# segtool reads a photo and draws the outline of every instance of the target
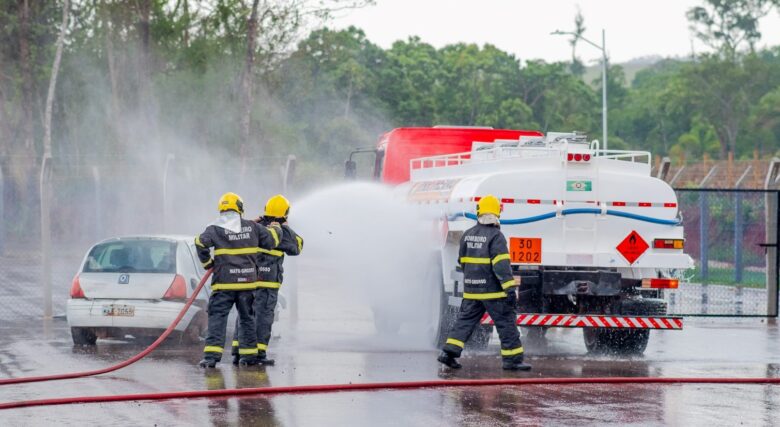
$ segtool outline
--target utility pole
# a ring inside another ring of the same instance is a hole
[[[599,45],[585,38],[578,34],[571,32],[557,30],[551,33],[553,35],[570,35],[595,47],[602,51],[602,109],[603,149],[608,150],[608,136],[607,120],[608,116],[607,93],[607,59],[605,35],[605,30],[602,28],[602,43]]]

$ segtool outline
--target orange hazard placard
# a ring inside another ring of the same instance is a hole
[[[540,264],[542,261],[542,238],[510,237],[509,248],[511,261],[512,263],[533,264]]]
[[[632,265],[649,247],[647,243],[636,231],[632,231],[616,248],[619,253]]]

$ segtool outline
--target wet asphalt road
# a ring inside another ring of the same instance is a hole
[[[645,357],[621,359],[586,354],[580,330],[551,330],[547,345],[525,347],[534,370],[529,373],[507,373],[501,370],[495,338],[488,351],[463,357],[464,369],[453,373],[442,369],[435,360],[436,352],[404,330],[397,336],[375,336],[370,314],[358,305],[333,310],[308,310],[296,326],[292,326],[287,312],[276,330],[282,336],[271,344],[276,367],[236,369],[229,362],[207,372],[196,367],[202,346],[165,346],[137,364],[117,372],[93,378],[0,387],[0,402],[51,397],[245,387],[458,378],[608,376],[747,376],[751,377],[780,376],[780,334],[778,327],[757,319],[688,321],[685,331],[653,332]],[[322,394],[78,405],[0,411],[0,425],[83,425],[87,422],[107,426],[144,425],[282,425],[286,426],[481,425],[585,425],[612,423],[623,425],[780,425],[780,386],[668,385],[538,385],[532,386],[357,392]],[[73,348],[65,320],[46,323],[30,320],[25,328],[17,322],[0,324],[0,377],[35,375],[97,368],[123,360],[144,348],[131,342],[101,340],[94,349]],[[300,301],[301,307],[328,307],[327,294],[303,292]]]

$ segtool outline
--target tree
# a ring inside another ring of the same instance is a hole
[[[585,72],[585,67],[581,60],[576,56],[576,47],[582,36],[586,30],[584,23],[584,16],[583,16],[580,8],[578,7],[574,20],[575,26],[574,30],[572,31],[573,35],[569,42],[572,48],[572,60],[570,68],[572,74],[582,77]]]
[[[549,63],[539,60],[533,60],[527,62],[525,67],[520,70],[517,95],[534,111],[534,121],[539,124],[541,131],[574,130],[589,132],[593,132],[598,129],[596,125],[599,103],[596,93],[580,78],[568,72],[564,63]]]
[[[704,0],[704,6],[694,7],[688,10],[687,15],[690,22],[691,31],[703,42],[728,58],[733,59],[742,45],[747,43],[750,51],[754,52],[756,42],[762,37],[759,28],[759,20],[767,15],[772,9],[780,4],[780,0]]]
[[[46,102],[44,118],[44,134],[43,147],[44,157],[48,157],[52,155],[51,140],[51,125],[53,104],[57,79],[59,72],[62,54],[67,27],[70,8],[69,0],[64,0],[62,16],[62,22],[56,44],[56,51],[51,73]]]

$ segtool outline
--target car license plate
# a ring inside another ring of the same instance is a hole
[[[130,305],[110,304],[112,305],[103,305],[103,316],[114,316],[133,317],[134,315],[135,307]]]
[[[510,237],[510,242],[509,246],[510,252],[510,258],[512,263],[529,264],[540,264],[542,261],[542,238]]]

